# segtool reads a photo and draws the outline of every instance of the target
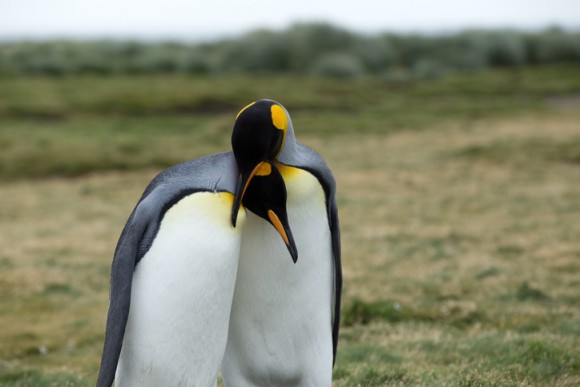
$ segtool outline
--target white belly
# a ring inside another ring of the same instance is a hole
[[[218,370],[225,350],[229,319],[239,257],[241,231],[245,219],[244,211],[240,211],[237,229],[230,226],[232,195],[225,193],[218,194],[205,192],[190,195],[180,201],[169,210],[164,217],[157,235],[150,249],[137,266],[133,276],[131,306],[116,376],[116,386],[215,386]]]
[[[226,386],[266,385],[279,386],[330,386],[332,370],[332,339],[331,328],[333,271],[330,234],[324,196],[321,186],[313,176],[305,172],[295,173],[289,177],[283,173],[288,191],[287,207],[290,225],[298,250],[298,262],[294,264],[281,238],[270,224],[248,211],[243,233],[240,261],[230,323],[228,343],[222,371]]]

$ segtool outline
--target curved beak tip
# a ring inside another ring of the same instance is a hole
[[[232,226],[235,228],[236,226],[238,214],[242,202],[243,194],[242,186],[243,184],[243,179],[241,175],[238,177],[238,181],[236,185],[232,207],[232,214],[231,218],[232,222]]]
[[[236,226],[237,218],[237,213],[238,212],[234,211],[232,213],[231,222],[232,220],[232,225],[235,229]]]
[[[298,259],[298,253],[296,248],[294,245],[290,245],[292,246],[289,246],[289,251],[293,262],[295,265]]]

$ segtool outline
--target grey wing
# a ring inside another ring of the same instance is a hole
[[[285,164],[303,169],[313,174],[320,182],[325,192],[329,225],[331,232],[331,238],[333,255],[334,273],[334,306],[332,327],[333,347],[333,365],[336,360],[340,319],[341,304],[342,284],[341,248],[340,241],[340,230],[337,205],[336,200],[336,183],[331,171],[322,158],[318,153],[297,141],[296,142],[296,152],[292,154],[292,159],[285,160]]]
[[[151,218],[151,209],[148,200],[143,200],[136,207],[125,226],[118,243],[112,265],[110,284],[110,301],[106,325],[106,330],[103,353],[97,383],[97,387],[111,386],[114,379],[123,339],[130,306],[132,280],[142,238]]]
[[[97,383],[97,387],[109,387],[113,382],[120,354],[130,307],[133,273],[137,264],[150,248],[154,240],[164,213],[181,198],[193,192],[206,191],[234,192],[237,176],[237,168],[232,152],[227,152],[185,162],[163,171],[150,183],[128,221],[117,244],[112,266],[110,288],[110,303],[107,318],[104,346]]]
[[[332,336],[333,338],[333,366],[336,360],[341,309],[342,277],[341,251],[340,242],[340,231],[338,215],[338,211],[335,198],[333,199],[329,205],[329,216],[334,262],[334,303],[333,326]]]

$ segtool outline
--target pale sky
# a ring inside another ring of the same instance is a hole
[[[134,38],[155,39],[174,38],[195,40],[232,35],[258,28],[283,29],[296,22],[313,21],[325,21],[359,32],[437,32],[454,31],[467,28],[507,28],[534,29],[555,25],[580,30],[580,0],[400,0],[396,1],[380,0],[277,0],[247,0],[243,1],[223,0],[166,0],[160,1],[138,0],[0,0],[0,39],[15,38],[52,38],[56,37],[101,38]]]

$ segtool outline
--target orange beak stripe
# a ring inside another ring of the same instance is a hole
[[[264,167],[264,162],[260,162],[260,163],[256,165],[256,166],[252,171],[244,187],[243,187],[241,199],[242,198],[245,196],[245,193],[253,177],[261,171]]]
[[[276,214],[272,210],[268,210],[268,215],[270,219],[270,220],[276,229],[283,239],[287,246],[289,245],[289,240],[285,230],[281,222]]]

